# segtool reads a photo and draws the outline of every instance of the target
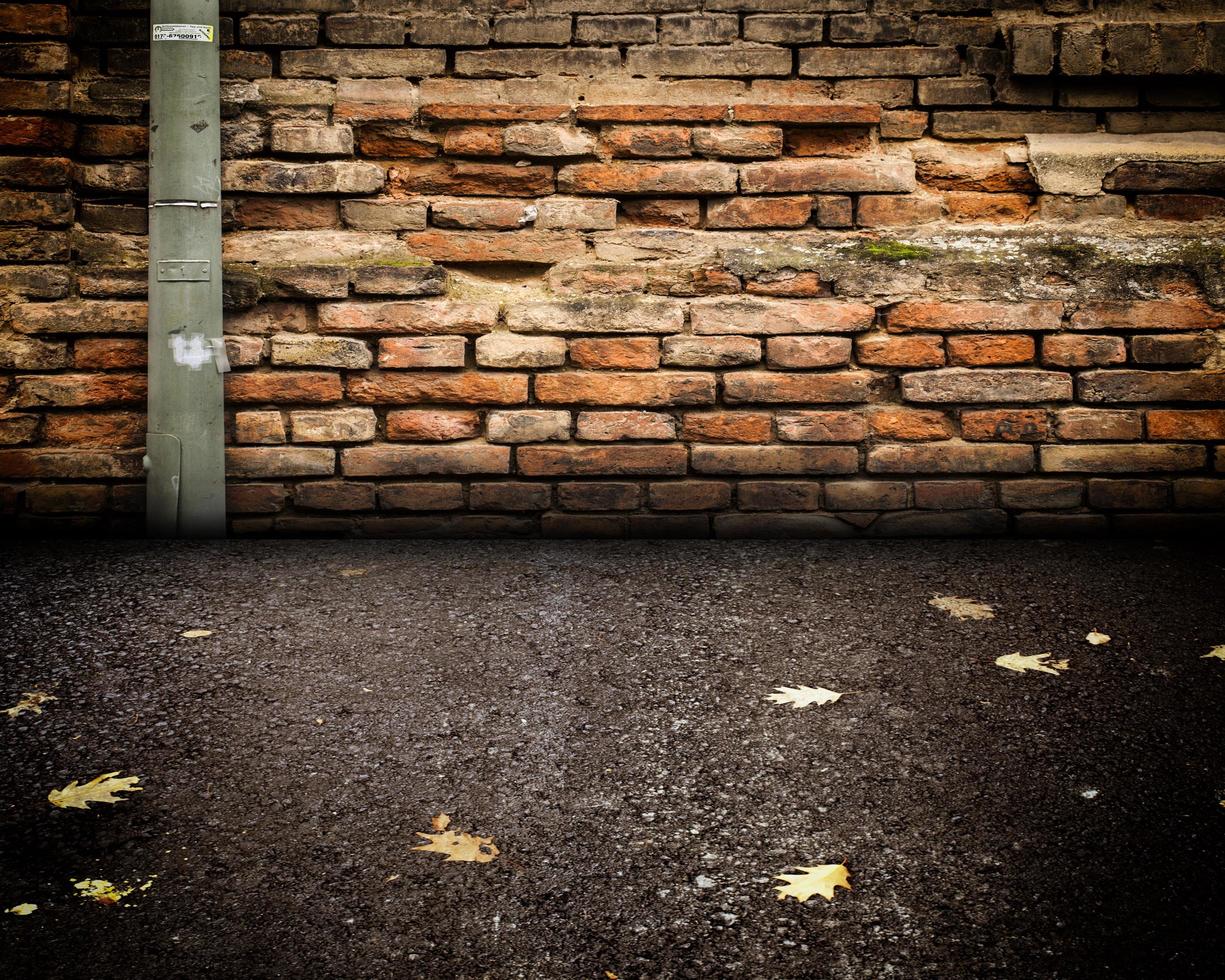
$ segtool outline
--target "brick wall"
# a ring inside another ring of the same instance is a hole
[[[1225,519],[1225,109],[1225,14],[1213,3],[902,0],[222,0],[229,512],[234,533],[808,536],[1206,530]],[[140,528],[143,488],[148,20],[141,0],[0,4],[0,521],[24,530]]]

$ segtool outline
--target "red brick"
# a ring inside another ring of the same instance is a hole
[[[832,510],[889,510],[906,508],[911,490],[905,482],[855,480],[853,481],[835,481],[827,483],[825,489],[826,506]]]
[[[434,336],[430,337],[408,337],[384,338],[379,343],[378,366],[382,368],[460,368],[464,367],[466,342],[463,337]]]
[[[902,337],[880,333],[855,337],[856,358],[859,364],[869,366],[900,367],[934,367],[943,365],[945,361],[943,337],[936,335],[915,334]]]
[[[544,510],[550,505],[551,487],[546,484],[502,482],[500,483],[473,483],[470,488],[469,497],[469,507],[473,510],[489,510],[513,512],[526,512]]]
[[[1217,349],[1216,337],[1210,332],[1198,333],[1155,335],[1144,335],[1133,337],[1131,342],[1132,354],[1135,361],[1141,364],[1203,365]]]
[[[1203,441],[1225,441],[1225,409],[1181,410],[1154,409],[1145,412],[1149,437],[1153,439]]]
[[[645,198],[622,200],[619,205],[621,217],[627,224],[654,227],[697,227],[700,223],[701,219],[699,202],[695,199],[684,199],[666,200]]]
[[[868,450],[867,472],[880,473],[1022,473],[1034,470],[1034,451],[1030,446],[974,444],[954,442],[940,442],[908,445],[881,445]]]
[[[571,483],[564,482],[557,485],[556,490],[558,503],[564,510],[579,511],[596,511],[635,510],[640,506],[641,490],[638,484],[601,482]]]
[[[641,440],[670,440],[676,438],[677,430],[675,418],[664,413],[635,411],[609,411],[605,412],[582,412],[578,414],[575,436],[578,440],[596,441]]]
[[[447,373],[370,372],[364,375],[350,377],[348,384],[348,398],[358,404],[418,404],[422,403],[485,404],[521,404],[527,402],[528,376],[517,374],[484,374],[475,372]]]
[[[1218,312],[1199,299],[1106,301],[1081,304],[1071,317],[1071,329],[1097,330],[1106,329],[1183,330],[1218,329],[1225,326],[1225,314]]]
[[[230,513],[246,514],[251,513],[275,513],[284,509],[289,490],[279,484],[239,484],[229,483],[226,488],[226,510]]]
[[[438,103],[428,103],[420,106],[421,119],[434,122],[471,123],[557,122],[567,120],[571,111],[568,105],[533,105],[501,103],[461,104]]]
[[[0,146],[29,151],[71,151],[76,135],[76,125],[63,120],[30,116],[2,116],[0,120]]]
[[[1184,370],[1180,371],[1146,371],[1115,369],[1082,372],[1077,379],[1077,399],[1087,402],[1225,402],[1225,371]]]
[[[602,133],[603,148],[615,158],[665,158],[686,157],[692,155],[692,134],[690,128],[677,126],[615,126]]]
[[[32,513],[97,513],[105,509],[108,491],[107,486],[69,485],[33,485],[26,488],[25,493],[26,509]]]
[[[990,507],[994,506],[994,495],[990,483],[978,480],[953,480],[925,481],[920,480],[914,483],[914,500],[916,508],[936,510],[957,510]]]
[[[715,198],[708,202],[706,226],[711,229],[738,228],[800,228],[809,222],[812,210],[812,198],[807,196],[770,196],[766,197],[747,197]]]
[[[686,413],[683,419],[682,438],[687,441],[725,443],[764,443],[771,440],[771,418],[769,413],[720,411],[701,413]]]
[[[499,304],[491,302],[421,300],[415,301],[359,302],[323,303],[318,306],[318,329],[320,333],[433,334],[482,334],[495,328],[498,322]],[[304,329],[300,327],[286,325],[282,329]]]
[[[784,300],[747,299],[694,302],[691,306],[691,321],[694,333],[701,335],[734,334],[778,335],[820,333],[851,333],[870,328],[875,316],[875,308],[867,304],[837,300]]]
[[[246,444],[282,444],[286,442],[286,432],[283,417],[279,411],[247,411],[236,413],[234,420],[235,442]]]
[[[88,413],[54,413],[46,415],[43,428],[43,439],[46,444],[56,446],[74,446],[82,448],[121,448],[144,445],[147,419],[143,413],[131,412],[106,412],[92,411]]]
[[[141,403],[145,400],[147,386],[144,373],[107,374],[64,374],[37,376],[29,375],[17,377],[15,404],[18,408],[56,407],[84,407]]]
[[[687,161],[658,163],[636,162],[588,163],[567,165],[560,169],[557,179],[557,190],[567,193],[680,195],[691,194],[709,195],[735,193],[737,181],[736,168],[730,164],[706,161]]]
[[[460,445],[440,446],[371,445],[344,449],[341,454],[341,469],[346,476],[411,476],[441,474],[469,474],[506,473],[510,471],[510,448],[473,442]]]
[[[226,476],[237,478],[268,478],[302,476],[329,476],[333,474],[335,465],[335,453],[333,449],[321,447],[302,447],[275,446],[271,447],[227,447],[225,451]]]
[[[743,481],[737,484],[737,500],[739,509],[743,511],[810,511],[820,508],[821,485],[816,482],[787,480],[789,481]]]
[[[597,370],[633,369],[652,370],[658,368],[660,361],[659,339],[650,337],[636,338],[576,339],[570,341],[569,354],[571,361],[578,367]]]
[[[15,479],[44,479],[67,478],[73,479],[110,478],[128,479],[142,477],[142,449],[119,452],[102,452],[73,449],[0,449],[0,478]]]
[[[784,193],[807,192],[829,193],[872,192],[884,193],[913,191],[915,186],[913,161],[893,157],[858,159],[844,159],[811,157],[747,164],[741,167],[741,190],[747,193]]]
[[[1070,446],[1044,446],[1040,449],[1042,470],[1050,472],[1117,472],[1130,473],[1200,469],[1206,464],[1206,448],[1198,445],[1085,445]]]
[[[405,484],[381,484],[378,489],[379,510],[440,511],[462,509],[464,505],[462,485],[458,483],[409,483]]]
[[[868,423],[861,414],[853,412],[821,411],[797,411],[778,414],[777,423],[779,439],[789,442],[858,442],[868,437]]]
[[[783,133],[781,129],[771,126],[722,126],[693,130],[694,150],[705,156],[729,159],[760,159],[778,157],[783,151]]]
[[[414,255],[427,257],[438,262],[529,262],[546,264],[583,255],[586,247],[583,237],[577,233],[528,229],[517,231],[454,231],[434,230],[404,235],[403,242]]]
[[[1048,301],[1024,303],[1001,303],[977,301],[952,302],[926,301],[899,302],[889,310],[887,316],[888,328],[892,331],[930,330],[941,331],[969,331],[1059,330],[1062,313],[1062,302]]]
[[[850,403],[868,402],[876,399],[884,378],[871,372],[853,371],[818,374],[789,374],[749,371],[726,375],[724,382],[724,397],[728,404],[759,403]]]
[[[538,375],[535,381],[535,393],[538,401],[547,404],[572,404],[606,406],[652,406],[713,404],[715,400],[715,380],[713,375],[664,372],[653,374],[633,374],[594,372],[562,372]]]
[[[1035,344],[1033,338],[1025,335],[1004,335],[961,335],[948,338],[949,363],[954,365],[979,366],[1024,364],[1033,361],[1035,356]]]
[[[977,411],[965,411],[961,413],[962,435],[966,440],[975,441],[1023,442],[1044,442],[1051,434],[1050,413],[1042,409],[992,409]]]
[[[840,127],[787,129],[785,143],[788,155],[799,157],[820,156],[854,157],[863,156],[869,153],[871,148],[870,130],[862,128]]]
[[[234,201],[233,219],[235,227],[249,229],[302,230],[333,228],[339,227],[339,204],[336,200],[308,198],[304,199],[276,197],[252,197]]]
[[[880,122],[880,107],[875,105],[840,102],[801,104],[784,102],[763,104],[755,103],[737,103],[732,106],[733,118],[738,122],[766,122],[817,125],[855,125],[870,126]]]
[[[517,464],[519,473],[530,476],[658,475],[683,475],[687,468],[687,450],[679,445],[637,446],[618,446],[605,447],[539,446],[525,446],[517,449]]]
[[[947,191],[944,196],[950,220],[963,221],[1001,223],[1024,223],[1031,212],[1031,200],[1028,195],[1004,193],[986,193],[975,191]]]
[[[699,337],[683,335],[664,338],[662,361],[665,365],[687,367],[727,367],[758,363],[761,359],[761,342],[753,338],[736,336]]]
[[[77,368],[109,369],[145,367],[147,359],[147,344],[145,340],[127,339],[102,339],[84,338],[76,341],[73,346],[73,363]]]
[[[926,194],[860,196],[855,209],[855,219],[857,224],[863,227],[888,227],[917,225],[938,220],[943,215],[940,198]]]
[[[695,472],[709,474],[764,475],[775,474],[852,473],[858,469],[859,461],[857,448],[849,446],[719,446],[695,445],[692,450],[692,464]]]
[[[2,3],[0,7],[0,32],[23,35],[67,36],[69,29],[68,7],[62,4],[38,3]]]
[[[413,441],[451,441],[472,438],[480,432],[480,415],[474,411],[397,410],[388,412],[385,423],[386,438],[390,440]]]
[[[945,413],[939,411],[888,407],[882,407],[871,411],[869,418],[872,434],[887,439],[905,441],[926,441],[947,439],[954,434],[952,422]]]
[[[728,113],[728,106],[715,104],[699,105],[611,104],[607,105],[582,105],[577,108],[576,117],[580,122],[603,123],[669,123],[718,122],[724,120]]]
[[[375,487],[370,484],[334,482],[333,481],[302,484],[294,490],[294,504],[300,508],[334,511],[352,511],[373,509],[375,501]]]
[[[797,298],[811,298],[831,295],[830,284],[814,272],[796,272],[792,270],[783,270],[775,273],[763,273],[745,283],[744,288],[747,293],[771,296]]]
[[[1135,200],[1135,212],[1136,218],[1173,221],[1198,221],[1225,217],[1225,197],[1191,194],[1138,194]]]
[[[316,404],[340,401],[342,394],[340,375],[334,372],[286,371],[253,373],[233,373],[226,376],[226,400],[230,403],[295,403]]]
[[[1042,360],[1044,364],[1063,367],[1087,367],[1101,365],[1125,363],[1127,358],[1126,342],[1120,337],[1071,334],[1056,334],[1042,338]]]
[[[1000,487],[1000,503],[1006,508],[1016,510],[1066,509],[1081,506],[1086,488],[1079,480],[1024,479],[1001,482]]]
[[[17,332],[30,334],[145,334],[147,327],[147,304],[140,302],[93,300],[65,300],[51,303],[20,303],[11,307],[9,323]]]
[[[544,165],[519,166],[514,164],[482,163],[459,160],[399,162],[390,181],[393,193],[414,194],[484,195],[518,197],[531,197],[553,193],[553,167]]]

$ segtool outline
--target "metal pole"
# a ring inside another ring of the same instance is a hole
[[[222,339],[222,307],[218,0],[153,0],[151,13],[149,199],[148,433],[145,466],[147,473],[147,531],[154,536],[213,537],[225,535],[223,372],[228,369]]]

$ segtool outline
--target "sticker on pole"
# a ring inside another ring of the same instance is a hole
[[[211,43],[214,38],[214,28],[210,25],[188,24],[155,24],[153,28],[153,41],[191,41]]]

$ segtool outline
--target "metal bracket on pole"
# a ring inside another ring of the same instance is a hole
[[[149,360],[149,399],[147,447],[147,529],[155,536],[215,537],[225,535],[223,372],[228,370],[222,335],[219,43],[219,0],[153,0],[150,47]],[[211,362],[217,370],[202,370]]]

